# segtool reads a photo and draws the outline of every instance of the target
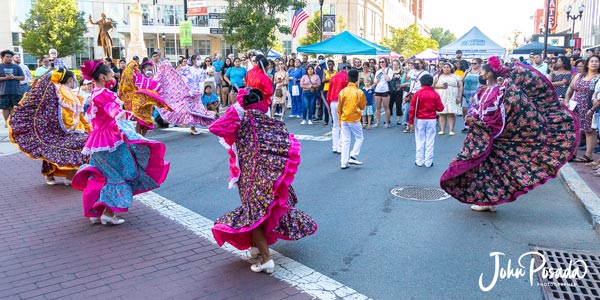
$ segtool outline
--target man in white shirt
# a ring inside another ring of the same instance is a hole
[[[424,61],[420,59],[416,59],[413,65],[413,69],[409,71],[408,75],[410,84],[410,88],[409,92],[405,96],[402,107],[403,113],[403,122],[405,125],[404,133],[412,132],[408,126],[408,118],[410,107],[410,102],[413,94],[420,90],[421,88],[420,78],[424,75],[429,73],[423,69],[424,65]]]
[[[26,65],[22,63],[21,59],[20,54],[15,54],[13,57],[13,63],[19,65],[22,70],[24,74],[25,79],[20,81],[20,90],[22,95],[23,95],[30,90],[30,87],[33,80],[33,77],[29,69]]]

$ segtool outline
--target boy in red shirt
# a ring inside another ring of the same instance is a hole
[[[433,79],[432,75],[426,74],[419,79],[422,87],[418,92],[414,94],[410,105],[409,122],[410,129],[415,131],[416,153],[416,157],[415,164],[420,167],[424,166],[429,168],[433,166],[434,148],[434,144],[436,133],[436,113],[444,110],[444,106],[438,93],[432,89]],[[413,124],[416,115],[416,125]]]

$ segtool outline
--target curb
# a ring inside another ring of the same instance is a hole
[[[580,201],[591,216],[592,226],[599,234],[600,232],[600,198],[588,186],[585,182],[569,164],[565,164],[559,171],[560,177],[561,179],[571,191]]]

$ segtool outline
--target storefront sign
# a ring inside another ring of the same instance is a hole
[[[555,30],[557,26],[557,8],[556,1],[558,0],[547,0],[550,1],[549,6],[549,17],[548,22],[550,32],[551,31]]]
[[[188,2],[188,16],[204,16],[208,15],[207,1],[201,0],[187,0]]]

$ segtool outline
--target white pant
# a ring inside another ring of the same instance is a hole
[[[332,101],[330,106],[332,117],[332,150],[335,151],[340,152],[341,150],[340,135],[340,126],[338,122],[338,102],[336,101]]]
[[[350,156],[354,157],[359,155],[362,144],[364,139],[363,135],[362,126],[361,122],[342,122],[341,127],[341,165],[344,166],[348,164],[349,158]],[[355,142],[351,152],[350,151],[351,133],[355,138]]]
[[[436,131],[436,119],[415,119],[415,131],[416,153],[416,159],[415,161],[417,165],[425,165],[427,168],[433,164],[434,150],[434,146]]]

